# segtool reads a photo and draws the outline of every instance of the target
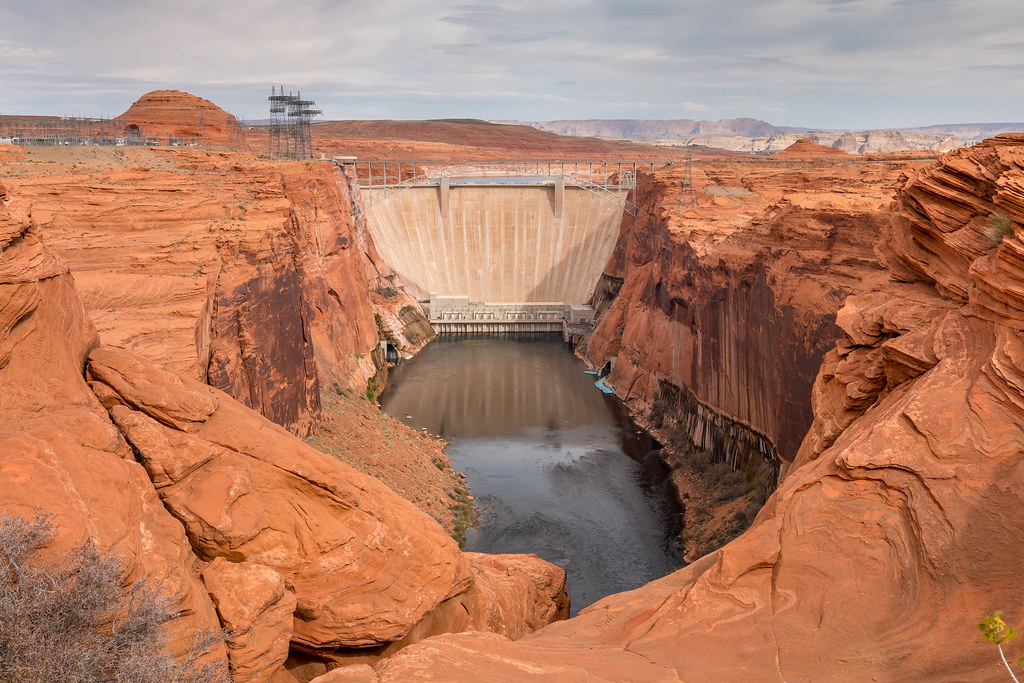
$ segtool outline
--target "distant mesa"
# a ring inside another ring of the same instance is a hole
[[[942,152],[973,144],[998,133],[1024,130],[1024,123],[949,124],[919,128],[863,130],[835,130],[777,126],[758,119],[738,118],[715,121],[698,121],[690,119],[662,120],[619,119],[567,120],[531,122],[505,121],[501,123],[518,123],[561,135],[594,137],[680,147],[703,146],[747,153],[768,154],[781,152],[798,140],[804,138],[854,154],[867,154],[914,150]]]
[[[783,150],[773,155],[777,158],[786,158],[803,159],[817,157],[849,156],[847,152],[841,149],[820,144],[808,138],[801,138]]]
[[[137,127],[143,132],[160,137],[172,136],[178,138],[201,138],[204,143],[216,146],[231,144],[234,131],[239,127],[236,118],[210,101],[183,91],[171,90],[156,90],[143,95],[123,114],[117,118]]]

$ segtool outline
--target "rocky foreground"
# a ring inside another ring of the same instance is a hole
[[[380,367],[373,354],[381,335],[413,350],[427,333],[350,212],[345,180],[327,164],[269,163],[245,154],[175,150],[24,150],[0,146],[0,507],[9,515],[54,514],[57,552],[86,538],[123,556],[134,578],[150,575],[171,591],[182,615],[171,624],[179,652],[197,631],[226,628],[228,642],[206,653],[242,682],[470,680],[1001,680],[997,653],[977,635],[976,621],[999,608],[1018,625],[1024,616],[1020,593],[1024,420],[1024,135],[1007,135],[931,162],[848,161],[806,145],[769,166],[724,160],[694,165],[697,207],[679,207],[679,167],[648,177],[640,186],[641,214],[626,225],[602,286],[602,317],[589,349],[596,362],[617,359],[609,383],[639,411],[655,408],[697,437],[778,465],[779,486],[744,536],[669,576],[598,603],[565,622],[564,573],[533,556],[463,554],[438,522],[383,484],[293,436],[352,425],[343,437],[374,452],[397,448],[434,464],[437,447],[339,403],[342,418],[324,418],[324,390],[349,401],[364,395]],[[398,486],[410,473],[397,462],[387,479]],[[907,175],[892,203],[890,185],[901,172]]]
[[[45,248],[28,202],[4,189],[0,194],[0,331],[0,426],[0,506],[7,515],[33,516],[49,511],[59,531],[56,551],[88,538],[123,557],[134,579],[149,575],[172,592],[182,616],[173,623],[176,647],[185,648],[194,633],[227,628],[227,643],[207,656],[228,663],[236,681],[306,680],[340,662],[374,660],[408,643],[445,631],[480,630],[516,637],[568,613],[563,571],[533,556],[481,556],[463,553],[438,523],[376,480],[311,447],[225,393],[122,348],[101,345],[66,263]]]
[[[622,680],[1005,680],[995,649],[979,637],[975,623],[998,608],[1019,620],[1024,611],[1017,578],[1024,559],[1024,459],[1024,341],[1022,337],[1024,225],[1024,135],[1003,135],[910,175],[891,208],[879,252],[890,272],[866,291],[849,297],[836,319],[843,335],[821,368],[814,386],[814,424],[789,472],[748,531],[736,541],[677,572],[634,591],[606,598],[575,617],[515,642],[480,634],[444,635],[406,649],[376,667],[340,680]]]

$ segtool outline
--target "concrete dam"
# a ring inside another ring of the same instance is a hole
[[[568,164],[560,161],[514,165],[510,162],[449,164],[434,163],[429,173],[422,163],[406,162],[405,173],[398,162],[352,162],[348,172],[356,175],[368,228],[380,255],[423,303],[429,301],[430,322],[439,332],[562,331],[564,322],[581,324],[593,318],[587,303],[616,242],[623,211],[636,211],[627,198],[635,183],[636,164],[615,162]]]

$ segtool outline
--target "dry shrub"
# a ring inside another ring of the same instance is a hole
[[[213,633],[197,637],[183,659],[177,659],[169,652],[165,624],[177,616],[160,585],[149,578],[129,582],[118,558],[110,552],[98,552],[90,541],[79,545],[58,559],[41,551],[55,536],[55,528],[47,516],[30,520],[0,515],[0,682],[49,683],[53,682],[170,683],[228,683],[228,674],[200,658],[222,635]]]

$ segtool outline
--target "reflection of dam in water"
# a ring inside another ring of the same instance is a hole
[[[567,570],[573,613],[606,595],[636,587],[670,572],[681,561],[674,542],[679,529],[678,510],[665,467],[656,453],[651,438],[632,425],[616,401],[599,392],[579,361],[555,335],[534,335],[528,344],[517,338],[467,338],[434,340],[416,357],[396,368],[381,400],[385,411],[413,427],[424,428],[452,440],[447,453],[457,469],[463,471],[482,511],[482,524],[467,534],[468,550],[493,553],[535,553]]]
[[[523,429],[544,428],[566,424],[579,425],[594,424],[607,418],[608,407],[601,394],[592,386],[594,378],[583,373],[582,365],[574,359],[565,345],[557,345],[557,351],[569,357],[566,363],[552,362],[547,354],[532,351],[529,345],[514,342],[497,347],[492,339],[472,338],[456,343],[436,341],[422,351],[430,360],[416,361],[417,370],[413,373],[408,362],[393,370],[384,399],[384,409],[401,419],[407,414],[414,415],[416,425],[442,437],[513,434]],[[402,378],[414,374],[416,387],[392,393],[389,388],[394,384],[410,381]],[[551,343],[551,334],[517,338]],[[508,354],[508,358],[498,358],[496,347]],[[489,387],[501,388],[490,392]]]

